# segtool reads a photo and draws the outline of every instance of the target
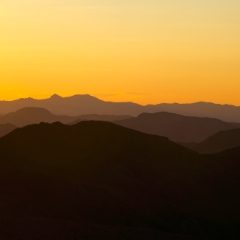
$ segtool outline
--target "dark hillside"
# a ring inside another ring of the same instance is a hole
[[[211,136],[204,141],[199,143],[182,143],[181,145],[185,146],[191,149],[200,153],[206,153],[208,154],[213,153],[217,153],[225,150],[228,149],[240,146],[240,129],[230,129],[232,130],[222,131],[217,133],[212,136]]]
[[[174,234],[164,239],[174,239],[173,236],[181,235],[178,239],[188,239],[188,236],[203,237],[211,239],[238,239],[237,231],[240,218],[240,209],[239,205],[240,197],[238,187],[240,183],[239,171],[240,165],[236,160],[232,169],[227,157],[222,157],[218,161],[218,156],[210,157],[200,155],[162,137],[148,135],[105,122],[82,122],[76,125],[67,126],[60,123],[32,125],[15,131],[0,139],[1,160],[0,165],[0,214],[8,219],[14,218],[14,221],[5,221],[6,229],[17,234],[18,219],[24,217],[24,223],[35,219],[32,224],[39,225],[39,230],[36,226],[35,231],[40,231],[40,224],[43,220],[45,230],[48,221],[58,221],[69,222],[59,224],[59,232],[65,226],[70,231],[78,224],[83,224],[106,225],[106,229],[115,229],[133,228],[136,234],[134,239],[140,239],[136,231],[147,229],[151,231],[159,231]],[[127,234],[124,239],[132,239]],[[70,222],[74,227],[68,226]]]
[[[16,129],[17,127],[11,124],[0,124],[0,137],[2,137],[6,135]]]
[[[42,122],[47,122],[51,123],[54,122],[59,121],[63,123],[67,123],[77,118],[75,118],[67,116],[58,116],[53,114],[47,110],[43,108],[29,107],[18,110],[19,111],[13,112],[12,112],[2,116],[0,116],[0,124],[12,124],[17,126],[20,127],[32,124],[34,124]]]
[[[217,119],[211,118],[205,118],[184,116],[172,113],[164,112],[157,113],[144,113],[135,118],[132,118],[119,121],[115,121],[116,124],[146,133],[155,135],[164,136],[168,137],[171,140],[177,142],[200,142],[204,140],[210,136],[220,131],[222,131],[236,128],[237,124],[230,123],[222,121]]]

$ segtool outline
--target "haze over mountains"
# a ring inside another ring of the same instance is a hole
[[[20,127],[32,124],[36,124],[42,122],[49,122],[47,123],[59,122],[67,124],[73,124],[83,120],[93,120],[110,121],[121,120],[126,119],[132,117],[130,116],[125,116],[103,115],[83,115],[74,117],[68,116],[55,115],[43,108],[31,107],[26,107],[15,112],[9,113],[0,117],[0,124],[12,124],[16,126]]]
[[[57,116],[51,113],[47,110],[42,108],[28,107],[26,107],[15,112],[9,113],[0,117],[0,123],[3,124],[9,123],[17,126],[20,127],[36,123],[44,122],[48,122],[50,123],[54,122],[59,121],[63,123],[67,123],[71,121],[76,118],[65,116]]]
[[[106,115],[131,115],[130,112],[136,114],[140,111],[141,113],[141,106],[137,104],[131,103],[117,103],[105,102],[98,99],[89,95],[77,95],[70,97],[63,98],[57,95],[54,95],[48,99],[37,100],[30,98],[25,99],[21,99],[14,101],[0,101],[0,108],[2,113],[14,112],[15,111],[27,107],[37,107],[44,108],[55,114],[62,115],[76,116],[81,115],[91,114]]]
[[[39,233],[42,228],[51,235],[53,224],[61,233],[62,228],[68,229],[69,239],[77,239],[71,229],[83,222],[87,226],[94,224],[101,225],[108,235],[107,229],[111,229],[110,225],[122,229],[126,228],[141,229],[145,235],[144,229],[151,229],[155,231],[165,232],[169,233],[162,239],[190,239],[189,237],[213,239],[236,239],[240,218],[240,194],[237,190],[240,183],[239,171],[240,167],[239,157],[240,151],[239,147],[221,154],[210,156],[201,155],[185,148],[162,137],[149,135],[121,127],[111,123],[90,121],[70,126],[59,123],[32,125],[17,130],[0,139],[0,149],[1,155],[0,172],[0,213],[3,219],[13,219],[12,221],[4,220],[4,229],[8,229],[3,236],[7,239],[11,235],[20,236],[17,221],[24,223],[34,222],[34,231]],[[141,239],[139,234],[131,238],[128,231],[125,239]],[[29,230],[26,226],[23,234],[27,235]],[[92,231],[97,228],[92,226]],[[64,222],[59,223],[59,219]],[[81,227],[77,231],[81,232]]]
[[[211,118],[204,118],[183,116],[178,114],[163,112],[158,113],[145,113],[141,114],[137,117],[123,120],[115,121],[116,124],[139,131],[149,134],[164,136],[168,137],[171,140],[177,142],[200,142],[204,140],[210,136],[221,131],[226,130],[235,129],[238,125],[240,129],[240,124],[234,124]]]
[[[36,100],[31,98],[15,100],[16,101],[0,101],[0,112],[3,114],[16,111],[26,107],[37,107],[44,108],[57,115],[64,115],[75,116],[87,114],[122,115],[127,115],[136,116],[144,112],[149,113],[162,112],[162,111],[175,113],[187,116],[192,116],[216,118],[228,122],[240,122],[240,107],[229,105],[222,105],[202,102],[189,104],[165,104],[149,105],[143,106],[138,104],[132,103],[105,102],[89,95],[77,95],[64,98],[57,95],[54,95],[48,99]]]
[[[223,151],[227,149],[228,149],[240,146],[240,129],[230,129],[232,130],[222,131],[217,133],[203,141],[204,142],[197,143],[191,142],[193,143],[182,143],[180,144],[200,153],[215,153]]]
[[[190,142],[202,142],[212,135],[222,131],[238,128],[240,128],[240,124],[236,123],[229,123],[217,119],[207,118],[191,117],[170,113],[163,112],[157,113],[144,113],[134,118],[130,116],[100,115],[95,114],[76,116],[78,117],[55,115],[45,109],[33,107],[26,107],[28,108],[21,109],[15,112],[0,116],[0,124],[3,124],[0,128],[0,137],[5,135],[13,130],[17,127],[22,127],[28,125],[44,122],[50,123],[57,122],[73,125],[79,122],[89,120],[114,122],[119,125],[153,135],[164,136],[175,142],[186,143],[185,146],[198,151],[197,149],[192,148],[194,144]],[[234,137],[229,135],[229,138]],[[225,148],[221,150],[227,149]]]

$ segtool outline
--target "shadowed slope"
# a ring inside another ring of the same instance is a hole
[[[237,127],[230,123],[224,122],[217,119],[207,118],[189,117],[171,113],[163,112],[151,114],[145,113],[141,114],[137,117],[120,121],[115,121],[116,124],[136,130],[146,133],[155,135],[166,136],[171,140],[177,142],[199,142],[204,140],[213,134],[223,130],[227,130],[232,129]]]
[[[217,158],[211,159],[184,148],[162,137],[148,135],[105,122],[83,122],[73,126],[67,126],[60,123],[33,125],[15,131],[0,139],[1,160],[0,165],[0,214],[10,216],[23,216],[27,219],[61,219],[65,221],[75,222],[87,221],[106,225],[125,226],[143,229],[147,228],[188,235],[217,237],[226,235],[233,239],[235,233],[231,233],[231,227],[240,220],[239,193],[238,188],[240,181],[238,174],[240,167],[239,162],[234,162],[234,169],[229,170],[225,165],[229,159],[222,159],[219,163]]]
[[[6,135],[16,129],[17,127],[11,124],[0,124],[0,137],[2,137]]]
[[[195,151],[203,153],[215,153],[223,151],[227,149],[232,148],[239,146],[240,146],[240,129],[233,129],[226,131],[222,131],[211,136],[204,141],[199,143],[182,143],[181,145],[185,146]]]

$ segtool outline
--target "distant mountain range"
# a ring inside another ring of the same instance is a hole
[[[63,98],[57,95],[54,95],[48,99],[36,100],[31,98],[15,100],[16,101],[0,101],[0,113],[6,113],[13,112],[26,107],[37,107],[46,109],[51,112],[55,114],[62,115],[74,116],[94,114],[103,115],[131,115],[130,112],[134,114],[138,114],[138,112],[141,112],[141,106],[137,104],[131,103],[117,103],[105,102],[98,99],[89,95],[77,95],[70,97]]]
[[[189,143],[182,143],[180,144],[200,153],[215,153],[223,151],[227,149],[228,149],[240,146],[240,129],[231,129],[233,130],[222,131],[217,133],[212,136],[211,136],[204,141],[199,143],[193,143],[195,142]]]
[[[141,114],[137,117],[123,120],[115,121],[116,124],[139,131],[150,134],[168,137],[171,140],[177,142],[200,142],[204,140],[210,136],[221,131],[226,130],[234,129],[238,126],[240,129],[240,124],[234,124],[211,118],[204,118],[183,116],[178,114],[163,112],[158,113],[145,113]]]
[[[0,224],[2,239],[19,239],[19,236],[28,236],[22,239],[39,239],[41,232],[42,239],[77,239],[92,224],[91,230],[84,238],[89,239],[97,239],[90,236],[96,232],[104,239],[121,239],[117,229],[121,229],[122,238],[132,240],[143,239],[147,236],[146,231],[150,229],[149,236],[157,236],[161,239],[238,239],[240,216],[240,193],[239,189],[240,179],[239,173],[240,169],[240,148],[233,149],[216,155],[202,155],[181,146],[163,137],[148,135],[107,122],[85,121],[75,125],[64,125],[60,123],[33,125],[17,129],[6,136],[0,138],[0,150],[1,154],[0,169],[0,208],[1,220]],[[58,236],[51,233],[59,232]]]
[[[36,100],[31,98],[15,100],[16,101],[0,101],[0,112],[3,114],[16,111],[26,107],[35,107],[44,108],[55,114],[62,115],[74,116],[90,114],[107,115],[127,115],[136,116],[144,112],[149,113],[162,112],[162,111],[175,113],[187,116],[207,117],[214,118],[229,122],[240,122],[240,107],[229,105],[223,105],[201,102],[189,104],[165,104],[165,103],[154,105],[148,105],[144,106],[129,102],[120,103],[114,102],[105,102],[89,95],[77,95],[64,98],[57,95],[54,95],[48,99]]]
[[[83,115],[74,117],[68,116],[55,115],[43,108],[30,107],[26,107],[15,112],[9,113],[0,117],[0,124],[12,124],[19,127],[26,126],[26,125],[35,124],[43,122],[51,123],[56,122],[60,122],[66,124],[74,124],[81,121],[86,120],[92,120],[111,121],[127,119],[131,117],[132,116],[125,116],[103,115]]]

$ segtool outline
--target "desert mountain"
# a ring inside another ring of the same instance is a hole
[[[11,124],[0,124],[0,138],[6,135],[16,129],[17,127]]]
[[[42,122],[52,123],[57,121],[66,124],[79,122],[83,120],[91,120],[110,121],[126,119],[130,118],[132,116],[124,116],[102,115],[85,115],[74,117],[58,115],[55,115],[43,108],[32,107],[28,107],[16,111],[16,112],[9,113],[0,117],[0,124],[6,124],[8,123],[13,124],[19,127],[20,127],[32,124],[36,124]]]
[[[60,123],[33,125],[18,129],[0,139],[0,214],[5,219],[3,223],[6,239],[15,234],[15,238],[32,231],[25,227],[27,232],[22,233],[21,225],[28,223],[34,227],[34,232],[42,232],[61,231],[65,234],[74,234],[81,229],[81,222],[86,223],[88,227],[93,224],[91,231],[117,231],[115,227],[129,231],[125,239],[144,239],[146,229],[152,231],[153,236],[161,236],[161,232],[171,233],[166,235],[161,239],[188,239],[192,236],[207,239],[236,239],[240,218],[240,194],[239,190],[240,179],[239,175],[240,165],[239,158],[229,159],[229,155],[240,156],[240,151],[221,155],[206,156],[187,149],[162,137],[149,135],[106,122],[89,122],[85,121],[75,125],[64,125]],[[156,235],[153,231],[162,231]],[[104,225],[101,229],[98,224]],[[142,232],[143,236],[139,233],[137,229]]]
[[[148,105],[144,106],[129,102],[122,103],[110,102],[105,102],[89,95],[77,95],[70,97],[66,97],[64,98],[57,95],[54,95],[48,99],[36,100],[31,98],[15,100],[16,101],[0,101],[0,113],[6,113],[13,112],[26,107],[37,107],[44,108],[55,114],[62,115],[76,116],[89,114],[108,115],[127,115],[136,116],[144,112],[148,113],[163,112],[161,111],[176,113],[181,115],[203,117],[217,118],[229,122],[240,122],[240,107],[229,105],[222,105],[202,102],[189,104],[165,104],[165,103],[154,105]]]
[[[222,131],[217,133],[212,136],[211,136],[204,141],[199,143],[182,143],[182,145],[187,147],[195,151],[202,153],[215,153],[223,151],[227,149],[234,148],[238,146],[240,146],[240,129],[231,129],[233,130]]]
[[[225,122],[217,119],[207,118],[192,117],[184,116],[176,114],[164,112],[160,112],[158,113],[144,113],[139,115],[138,117],[115,122],[116,124],[146,133],[150,134],[163,136],[167,137],[171,140],[177,142],[199,142],[204,140],[210,136],[220,131],[236,128],[236,124]]]

